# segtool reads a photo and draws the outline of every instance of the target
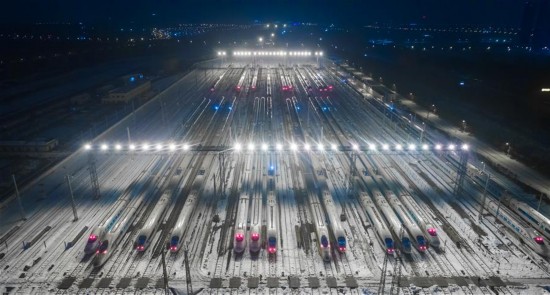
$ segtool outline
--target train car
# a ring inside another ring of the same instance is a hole
[[[148,217],[145,223],[138,233],[136,239],[135,243],[135,247],[138,252],[144,252],[149,245],[155,229],[156,229],[161,216],[170,200],[171,196],[171,192],[165,192],[161,197],[153,209],[151,213]]]
[[[417,250],[420,252],[425,252],[427,248],[427,241],[425,236],[410,214],[408,211],[397,197],[392,191],[387,191],[386,195],[388,202],[392,207],[396,213],[401,222],[405,227],[408,231],[413,240]]]
[[[336,249],[341,253],[345,253],[347,247],[347,243],[345,234],[343,229],[336,214],[335,207],[331,193],[327,190],[323,190],[322,193],[323,202],[324,202],[333,232],[334,236],[336,240]]]
[[[129,196],[125,196],[120,199],[116,201],[111,214],[104,220],[99,224],[95,226],[89,236],[84,250],[85,254],[94,254],[96,251],[101,241],[105,236],[105,235],[113,226],[118,220],[121,216],[129,200]]]
[[[178,252],[181,247],[183,243],[183,236],[185,233],[185,229],[189,227],[188,221],[192,214],[195,209],[195,205],[197,204],[198,193],[195,189],[189,193],[178,218],[170,236],[170,252],[174,253]]]
[[[375,228],[376,232],[380,238],[385,249],[386,253],[392,255],[395,251],[393,238],[391,234],[390,230],[386,224],[376,206],[370,196],[365,192],[360,192],[360,201],[367,213],[367,214]]]
[[[93,263],[95,267],[100,267],[107,261],[114,250],[121,242],[127,231],[130,225],[132,224],[135,217],[138,205],[134,203],[132,206],[125,208],[124,212],[118,220],[108,232],[106,232],[105,237],[101,241],[96,251]]]
[[[400,194],[400,200],[407,210],[406,213],[408,213],[418,225],[422,229],[429,235],[425,235],[428,240],[428,245],[438,248],[440,245],[440,240],[437,231],[436,227],[431,224],[426,222],[420,215],[417,211],[417,204],[413,204],[414,201],[410,201],[411,196],[407,194]]]
[[[505,204],[519,215],[519,216],[530,224],[541,233],[548,239],[550,239],[550,220],[542,214],[527,204],[512,198],[511,196],[506,196],[508,197],[503,198],[503,203]]]
[[[274,191],[269,191],[267,199],[267,239],[267,247],[268,253],[274,255],[277,251],[278,247],[277,242],[278,242],[277,235],[277,208]]]
[[[327,225],[325,221],[325,216],[317,195],[313,193],[309,193],[309,201],[313,217],[313,221],[315,222],[315,227],[319,245],[318,247],[320,255],[325,262],[330,262],[330,241],[328,229]]]
[[[526,244],[538,254],[545,257],[550,257],[550,249],[548,244],[543,237],[537,230],[533,228],[527,223],[516,217],[509,209],[493,200],[489,200],[486,205],[487,210],[507,227],[513,232]]]
[[[238,82],[238,83],[235,88],[236,91],[239,92],[244,88],[244,83],[246,75],[246,70],[244,70]]]
[[[233,240],[234,248],[235,253],[243,253],[246,247],[247,243],[246,239],[247,225],[247,219],[249,207],[249,196],[243,193],[240,197],[239,201],[235,227],[234,242]]]
[[[252,212],[250,229],[250,233],[249,235],[250,239],[250,243],[249,248],[250,252],[255,253],[259,252],[261,248],[261,238],[260,240],[262,214],[261,216],[262,208],[262,198],[261,193],[256,193],[252,200]]]

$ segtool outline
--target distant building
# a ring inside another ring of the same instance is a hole
[[[81,105],[85,103],[90,100],[90,96],[91,97],[89,93],[82,93],[82,94],[74,96],[70,98],[70,104],[74,106],[75,105]]]
[[[47,141],[0,141],[0,153],[10,153],[17,152],[15,153],[26,152],[49,152],[53,150],[58,144],[58,139],[52,139]]]
[[[112,90],[108,92],[108,96],[104,97],[102,100],[103,103],[127,103],[139,96],[147,92],[151,89],[151,82],[148,80],[140,80],[133,82]]]
[[[541,49],[545,47],[550,47],[550,0],[527,0],[524,4],[523,16],[522,17],[519,38],[520,45],[532,47],[537,50]]]

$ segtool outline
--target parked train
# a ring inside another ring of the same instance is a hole
[[[540,233],[525,222],[514,216],[515,215],[507,210],[509,209],[493,200],[489,200],[486,205],[487,210],[492,214],[507,227],[513,231],[517,235],[531,248],[538,254],[545,257],[550,257],[550,249],[548,244]]]
[[[103,265],[109,258],[113,251],[121,242],[127,231],[129,227],[133,222],[135,218],[138,204],[133,204],[126,208],[118,220],[114,224],[111,229],[106,232],[104,238],[102,238],[96,252],[93,264],[95,267],[99,267]]]
[[[247,216],[249,208],[248,209],[249,203],[249,198],[247,194],[242,193],[239,200],[236,221],[235,226],[234,243],[234,251],[237,253],[241,253],[245,250],[247,243],[246,239],[247,225]]]
[[[105,235],[117,222],[124,212],[129,201],[129,196],[125,196],[117,200],[112,210],[113,214],[110,214],[109,217],[93,228],[88,238],[84,251],[87,254],[91,254],[95,253],[101,241],[105,236]]]
[[[315,225],[316,232],[319,244],[319,253],[323,260],[326,262],[330,261],[330,241],[328,229],[327,225],[325,221],[325,217],[320,203],[318,197],[313,193],[309,193],[309,201]]]
[[[170,239],[170,243],[169,248],[170,252],[174,253],[178,252],[181,248],[183,243],[183,238],[186,230],[189,226],[188,222],[191,216],[197,202],[198,194],[197,190],[192,190],[189,194],[183,207],[179,215],[174,227],[171,232]]]
[[[394,242],[390,230],[386,224],[376,206],[370,196],[365,192],[360,192],[360,195],[359,195],[361,203],[366,211],[369,218],[382,242],[382,244],[387,254],[393,254],[395,250]]]
[[[512,198],[513,197],[508,196],[508,197],[503,198],[503,203],[513,210],[522,218],[529,223],[536,229],[541,233],[548,239],[550,239],[550,220],[545,216],[527,204]]]
[[[261,242],[260,235],[261,231],[262,209],[262,198],[261,193],[256,193],[252,200],[252,212],[250,228],[250,244],[249,248],[250,252],[257,253],[261,248]]]
[[[143,226],[138,233],[136,239],[135,243],[135,247],[137,251],[142,252],[147,248],[150,243],[153,234],[155,229],[157,228],[158,222],[171,198],[171,192],[165,192],[161,197],[153,209],[151,213],[147,218],[147,220]]]
[[[327,211],[330,222],[336,242],[337,250],[341,253],[345,253],[347,245],[345,234],[343,229],[337,217],[331,193],[327,190],[323,190],[322,195],[324,204]]]
[[[440,245],[440,241],[439,237],[437,233],[437,229],[431,223],[427,223],[416,211],[418,206],[417,204],[413,204],[414,200],[410,202],[409,198],[413,198],[407,194],[400,194],[400,199],[403,205],[408,209],[407,212],[418,225],[421,228],[429,234],[425,236],[428,240],[428,245],[438,248]]]
[[[278,246],[277,245],[277,216],[278,218],[277,212],[277,208],[274,191],[269,191],[267,198],[267,225],[266,229],[267,233],[267,249],[269,254],[276,254]]]

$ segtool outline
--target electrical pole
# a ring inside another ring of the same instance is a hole
[[[18,202],[18,205],[20,210],[20,214],[23,220],[25,220],[27,219],[24,211],[20,197],[20,196],[17,185],[16,181],[15,176],[16,175],[12,174],[13,183],[14,183],[16,197]]]
[[[487,190],[488,184],[490,177],[487,173],[487,175],[486,180],[484,188],[483,196],[480,209],[479,217],[479,221],[481,221],[484,208],[487,194]]]
[[[161,251],[162,257],[163,275],[164,282],[164,286],[165,294],[169,294],[168,285],[168,279],[166,267],[165,256],[165,249],[162,249]]]
[[[72,208],[74,216],[74,217],[73,221],[77,221],[78,219],[77,211],[74,199],[73,192],[70,180],[70,176],[68,175],[66,175],[66,178],[69,189],[69,193],[71,201]]]

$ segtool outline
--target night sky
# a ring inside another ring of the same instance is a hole
[[[140,0],[130,1],[106,0],[20,0],[5,3],[0,11],[0,22],[7,23],[62,22],[80,22],[102,24],[123,24],[131,22],[144,25],[201,22],[247,23],[257,20],[261,22],[279,21],[293,21],[361,25],[377,22],[404,24],[410,23],[427,24],[467,24],[519,26],[524,1],[516,0],[395,0],[373,1],[362,0],[318,1],[272,1],[260,0],[256,1],[202,0],[183,1],[169,0],[148,1]]]

